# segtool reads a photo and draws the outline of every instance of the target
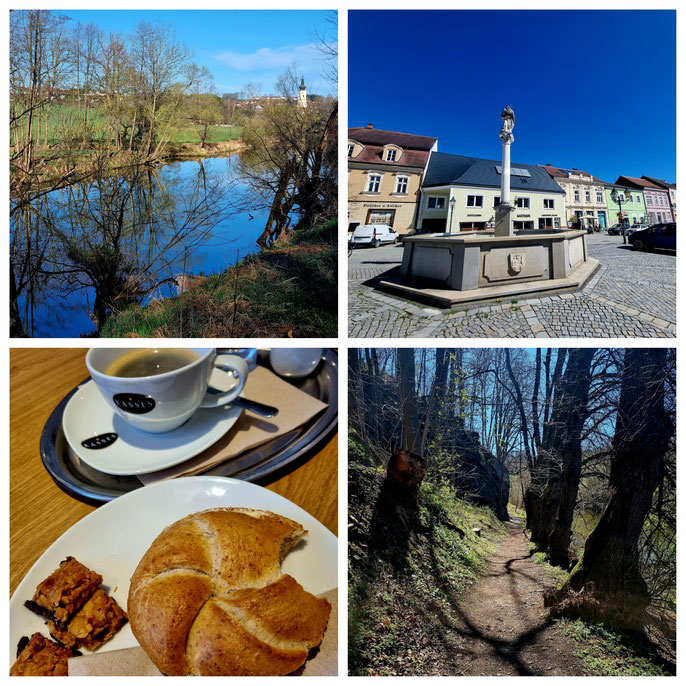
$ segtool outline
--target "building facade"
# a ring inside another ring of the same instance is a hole
[[[635,224],[643,224],[647,222],[647,217],[643,193],[625,185],[611,184],[607,184],[605,192],[608,209],[609,225],[624,223]],[[615,189],[619,202],[615,202],[612,197],[612,193]],[[621,215],[620,212],[620,201],[621,203]]]
[[[641,178],[650,182],[661,188],[668,190],[671,209],[674,220],[675,222],[677,219],[677,189],[676,184],[670,183],[662,179],[659,179],[643,175]]]
[[[565,192],[567,212],[566,225],[579,225],[586,229],[591,227],[601,229],[614,222],[609,221],[607,201],[605,189],[605,182],[584,171],[574,168],[570,169],[558,168],[546,163],[543,167]]]
[[[629,177],[623,175],[617,178],[616,183],[636,190],[643,193],[647,218],[645,223],[649,225],[657,223],[674,221],[671,209],[668,190],[660,187],[653,183],[642,178]]]
[[[405,234],[414,229],[422,179],[431,153],[437,149],[437,138],[376,129],[370,125],[349,129],[348,150],[348,231],[361,224],[387,224],[400,234]]]
[[[491,229],[495,222],[495,207],[500,203],[501,189],[501,162],[477,158],[434,152],[429,161],[422,188],[417,227],[421,232],[442,233],[453,233]],[[541,166],[511,163],[511,201],[516,207],[513,219],[514,229],[551,229],[563,227],[566,209],[564,192]]]

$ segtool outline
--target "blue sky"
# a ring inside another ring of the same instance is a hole
[[[317,27],[332,34],[330,26],[325,22],[326,12],[305,10],[288,11],[282,10],[63,10],[64,14],[83,24],[91,22],[107,32],[114,31],[129,34],[140,21],[154,22],[158,20],[173,27],[181,40],[193,50],[195,61],[212,71],[218,93],[239,91],[248,82],[261,83],[261,93],[272,93],[276,77],[294,61],[304,75],[309,93],[331,94],[334,89],[321,75],[324,68],[320,53],[313,47],[313,32]]]
[[[621,174],[676,179],[676,11],[464,11],[352,11],[349,16],[349,125],[373,127],[438,137],[438,151],[495,159],[501,158],[500,114],[505,105],[512,105],[516,118],[511,161],[583,169],[610,183]],[[371,35],[389,39],[370,41]]]

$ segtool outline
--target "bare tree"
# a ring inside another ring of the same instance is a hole
[[[626,349],[621,390],[612,449],[611,470],[606,504],[600,520],[586,541],[583,555],[562,591],[555,599],[557,612],[604,618],[625,627],[636,627],[642,624],[650,596],[646,583],[640,573],[638,553],[640,536],[657,487],[662,476],[665,457],[673,437],[674,427],[665,406],[665,387],[671,372],[666,349]]]

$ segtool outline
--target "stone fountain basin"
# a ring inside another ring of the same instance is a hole
[[[522,282],[558,280],[567,278],[587,261],[586,232],[582,230],[516,230],[512,236],[498,237],[491,231],[450,234],[424,234],[403,238],[404,249],[401,276],[409,282],[425,281],[451,289],[464,291]]]

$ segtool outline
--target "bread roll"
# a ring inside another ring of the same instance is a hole
[[[306,533],[302,526],[287,518],[265,511],[235,508],[219,508],[190,515],[168,527],[157,537],[141,560],[132,577],[128,599],[129,620],[135,637],[158,668],[168,675],[283,675],[295,670],[304,663],[310,650],[321,642],[331,610],[329,602],[309,594],[290,576],[281,574],[280,564],[284,556]]]

